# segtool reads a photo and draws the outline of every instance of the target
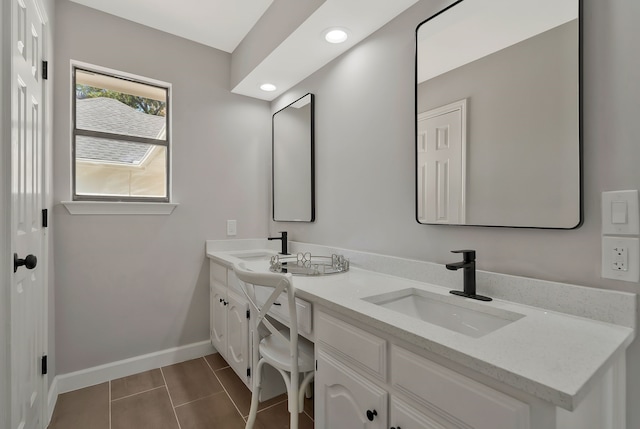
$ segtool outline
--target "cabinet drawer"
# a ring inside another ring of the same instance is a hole
[[[316,326],[316,340],[331,347],[335,353],[341,355],[353,365],[361,368],[372,375],[382,380],[386,380],[386,341],[376,336],[333,317],[320,312],[318,315]]]
[[[310,336],[312,332],[312,304],[299,298],[296,298],[296,308],[298,324],[298,332],[304,335]],[[290,321],[288,302],[288,295],[283,292],[271,308],[269,314],[288,326]],[[263,304],[268,298],[273,289],[257,286],[255,287],[256,301],[259,304]]]
[[[210,281],[220,283],[226,286],[227,284],[227,268],[224,266],[214,262],[210,260]]]
[[[306,335],[310,335],[312,331],[312,307],[309,302],[296,298],[296,308],[299,332]],[[273,311],[277,317],[281,318],[284,322],[288,324],[290,320],[288,297],[284,292],[279,298],[278,301],[281,305],[272,307]]]
[[[392,346],[391,355],[391,378],[393,386],[399,391],[417,401],[428,409],[453,423],[461,422],[476,429],[494,429],[498,428],[529,429],[529,406],[524,403],[441,366],[413,353],[396,346]]]

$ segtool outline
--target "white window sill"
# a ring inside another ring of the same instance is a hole
[[[92,201],[62,201],[61,203],[65,206],[70,214],[75,215],[170,215],[177,206],[177,203],[136,202],[102,202]]]

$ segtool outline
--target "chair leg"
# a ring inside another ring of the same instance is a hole
[[[315,374],[313,371],[306,374],[303,379],[298,391],[298,396],[299,412],[302,412],[304,408],[304,397],[310,398],[311,396],[307,396],[307,392],[311,392],[310,386],[313,379],[314,379]]]
[[[298,429],[299,413],[293,411],[294,407],[299,408],[298,398],[297,392],[292,389],[289,393],[288,397],[290,413],[290,429]]]
[[[253,381],[252,383],[253,385],[251,401],[250,411],[246,425],[244,429],[252,429],[255,423],[259,402],[259,396],[261,387],[262,367],[265,362],[261,359],[258,363],[257,368],[254,369]]]
[[[291,373],[280,369],[276,368],[282,376],[285,383],[286,388],[287,392],[287,403],[288,409],[290,416],[290,424],[289,429],[298,429],[298,417],[301,410],[299,400],[299,388],[298,384],[296,380],[292,380]]]
[[[305,390],[305,398],[310,399],[311,399],[313,394],[312,385],[310,382],[306,387]],[[305,379],[306,377],[308,375],[305,375]]]

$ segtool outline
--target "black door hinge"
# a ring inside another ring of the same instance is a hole
[[[245,373],[247,373],[247,377],[250,377],[251,375],[251,368],[247,368],[247,372]]]
[[[47,228],[48,226],[48,209],[43,209],[42,212],[42,227]]]
[[[318,366],[318,362],[316,359],[315,364],[315,368],[317,372]]]
[[[42,375],[46,375],[48,373],[47,364],[47,355],[43,355],[41,359],[41,373]]]
[[[250,319],[250,310],[246,310],[246,318],[249,319]]]
[[[42,78],[46,80],[48,79],[48,61],[42,61]]]

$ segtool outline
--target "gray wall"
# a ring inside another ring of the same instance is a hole
[[[571,228],[579,224],[578,97],[578,26],[575,20],[521,42],[421,83],[418,87],[417,100],[419,114],[462,99],[467,99],[466,223],[473,225],[496,225]],[[421,61],[429,61],[429,53],[423,50],[420,55],[425,57]]]
[[[207,261],[204,254],[205,239],[226,239],[226,219],[237,219],[238,238],[265,237],[268,230],[270,161],[270,112],[269,103],[231,94],[228,89],[231,55],[63,0],[56,3],[54,150],[55,311],[56,370],[62,374],[126,358],[208,339],[209,302]],[[70,198],[70,59],[86,62],[173,83],[173,199],[180,204],[171,216],[71,216],[59,202]]]
[[[444,264],[457,259],[449,250],[464,248],[477,249],[478,269],[638,293],[638,284],[600,279],[600,194],[605,190],[638,189],[640,182],[640,150],[639,137],[640,86],[636,83],[640,64],[640,56],[635,54],[640,31],[635,21],[640,14],[640,2],[584,0],[584,115],[585,223],[580,229],[564,231],[418,225],[415,220],[414,147],[414,30],[421,21],[451,2],[423,0],[368,38],[272,103],[273,112],[307,92],[316,93],[316,166],[317,188],[316,222],[312,224],[271,223],[270,231],[288,230],[291,240],[363,250]],[[628,357],[628,428],[640,428],[640,341],[631,345]]]

